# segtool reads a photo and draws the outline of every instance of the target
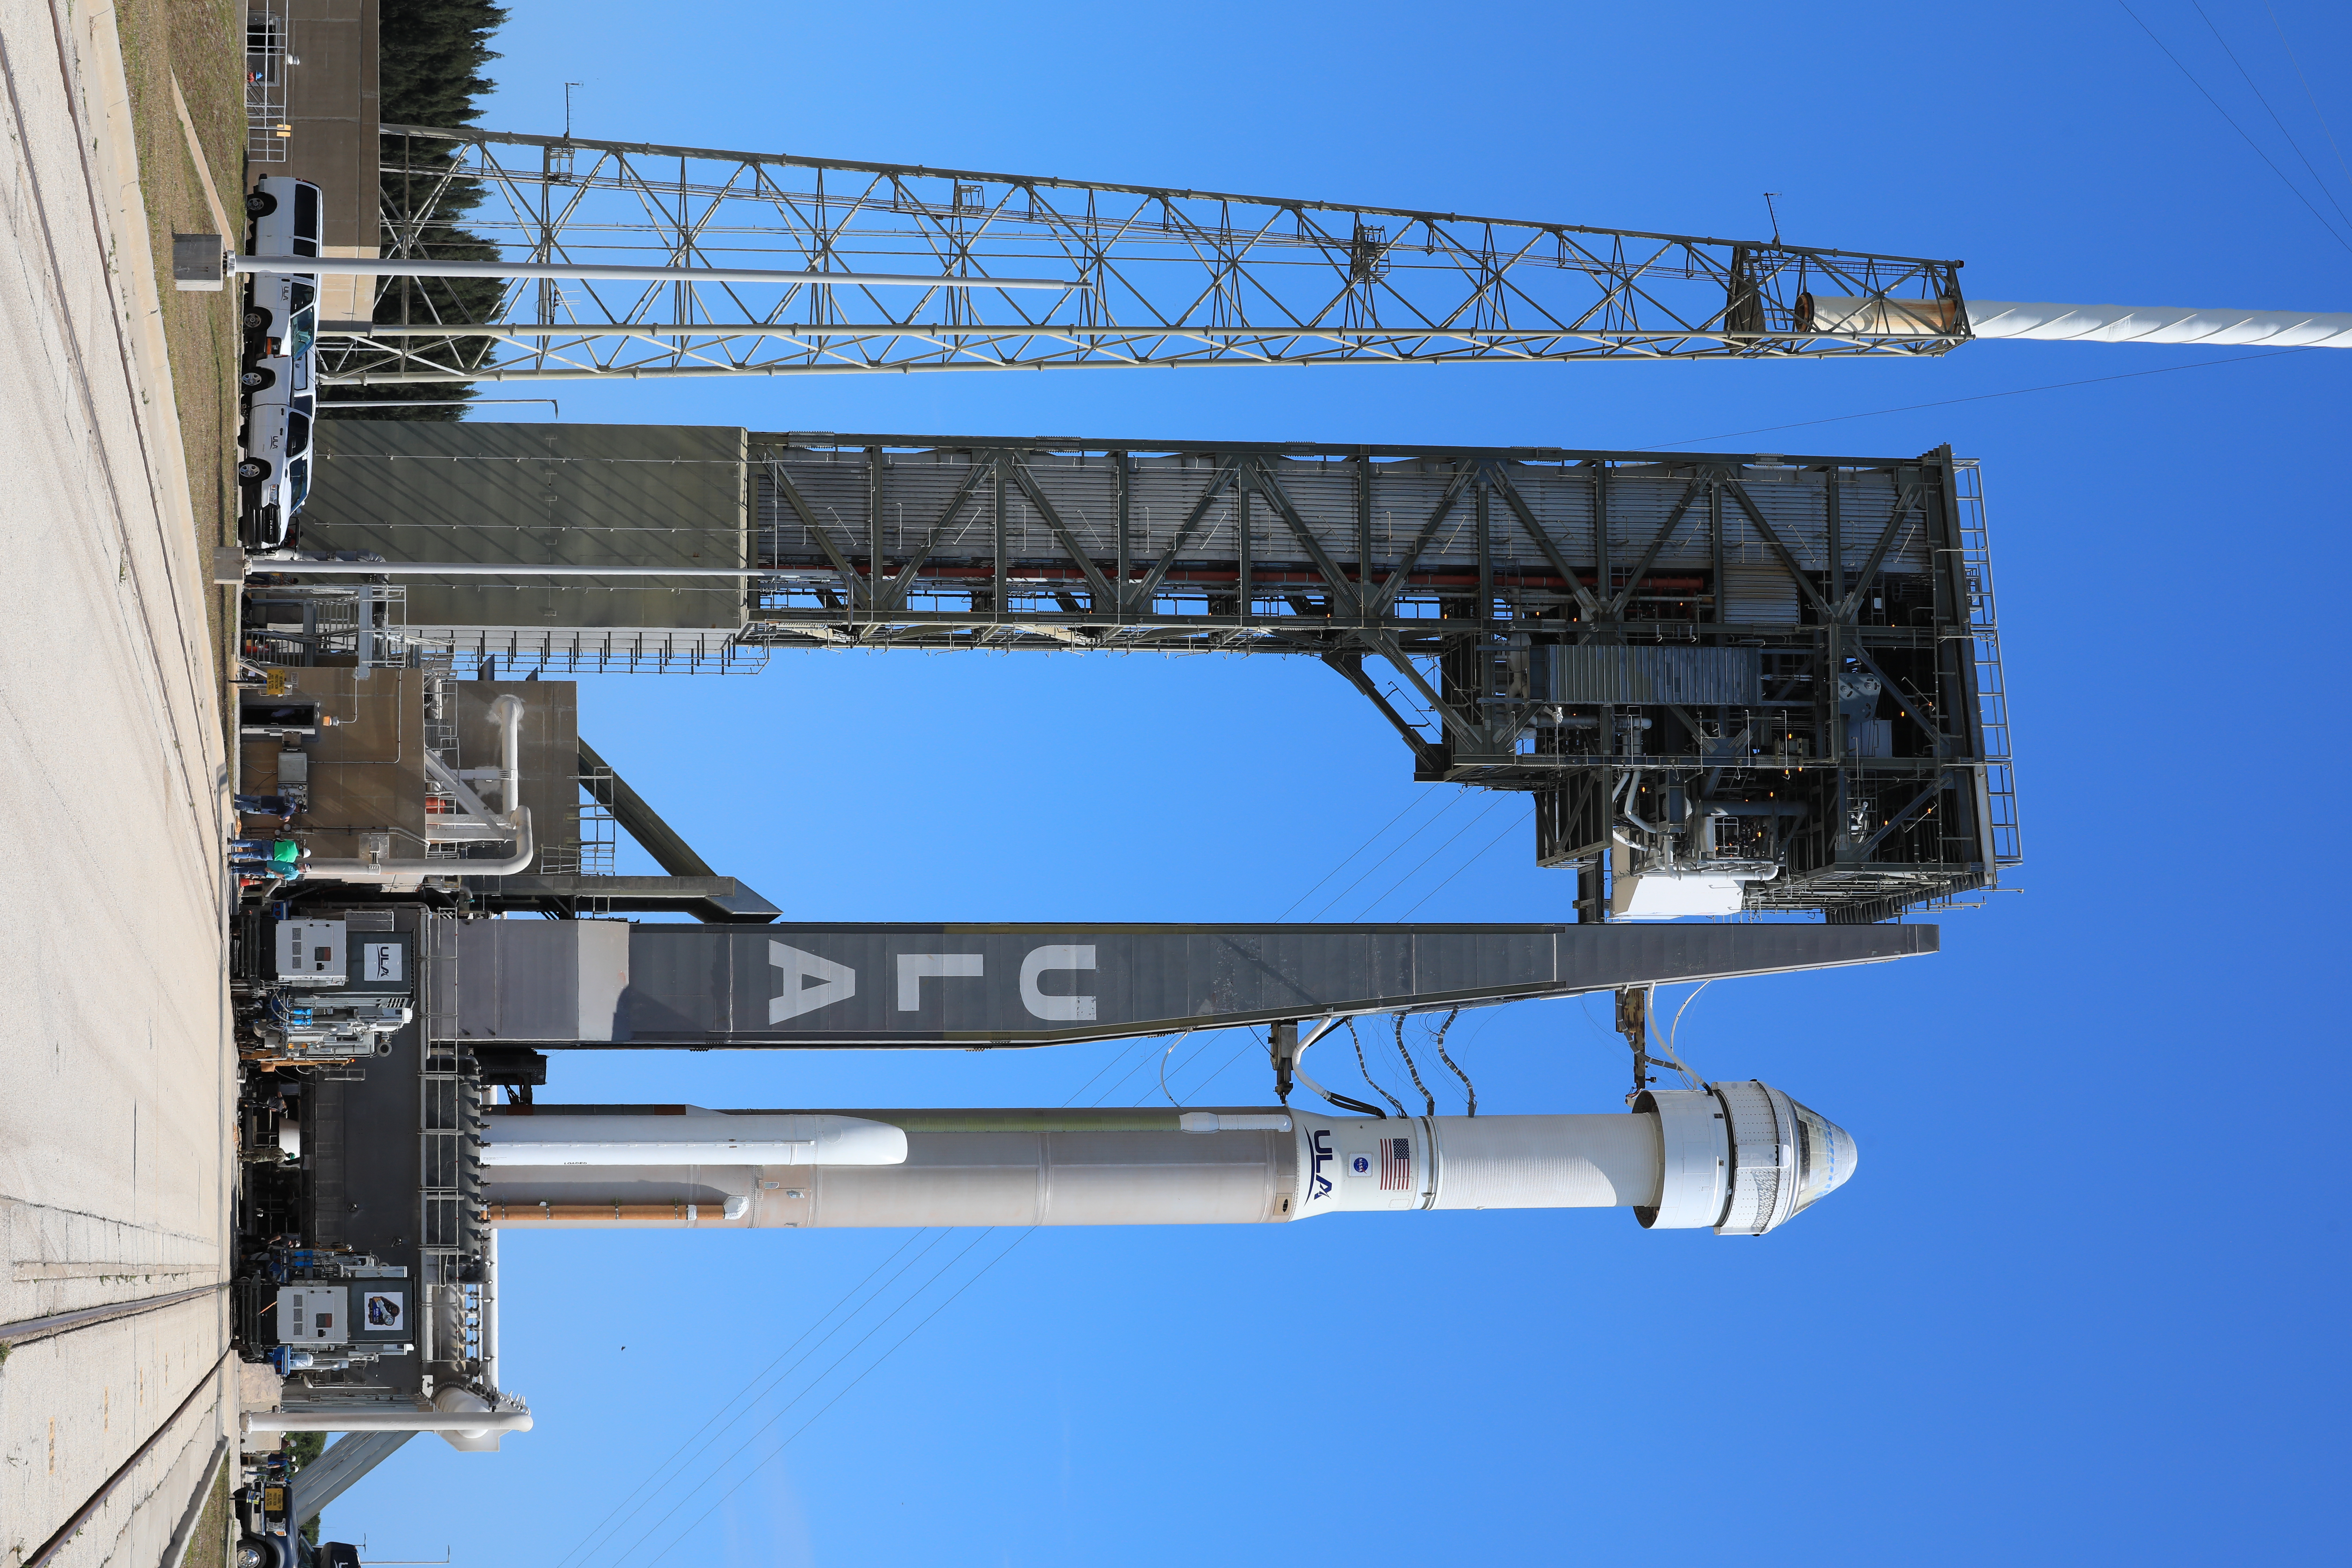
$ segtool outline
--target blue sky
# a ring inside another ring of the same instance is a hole
[[[2352,355],[1981,342],[1934,362],[1334,369],[1221,376],[914,377],[559,389],[567,418],[831,429],[1914,454],[1946,441],[1985,463],[2029,858],[2011,891],[1944,920],[1942,956],[1881,969],[1716,986],[1689,1007],[1679,1047],[1705,1072],[1778,1083],[1855,1132],[1863,1163],[1850,1186],[1761,1242],[1643,1231],[1623,1214],[1442,1214],[1215,1230],[509,1237],[505,1380],[532,1401],[539,1429],[483,1458],[421,1439],[328,1513],[331,1535],[467,1565],[1283,1563],[1358,1556],[1437,1563],[2315,1561],[2340,1554],[2345,1257],[2339,1148],[2347,1076],[2336,999],[2344,728],[2342,431]],[[1185,5],[556,6],[516,0],[485,125],[558,131],[569,79],[581,134],[1317,195],[1673,231],[1766,234],[1766,189],[1792,242],[1962,258],[1972,294],[2006,299],[2352,310],[2352,193],[2261,3],[2206,0],[2205,11],[2318,172],[2311,175],[2189,3],[2133,6],[2222,107],[2210,104],[2122,7]],[[1402,810],[1430,849],[1490,803],[1422,787],[1383,722],[1325,669],[1291,660],[807,655],[744,679],[614,679],[583,686],[583,732],[709,857],[803,919],[1262,919],[1276,915]],[[1127,1103],[1150,1093],[1148,1047],[1013,1053],[562,1057],[547,1099],[759,1105]],[[1455,1033],[1487,1110],[1613,1110],[1627,1071],[1600,1000],[1496,1010]],[[1410,879],[1404,853],[1328,916],[1562,921],[1571,896],[1507,801]],[[2337,137],[2352,136],[2342,9],[2273,0]],[[1250,1100],[1266,1089],[1236,1035],[1176,1072],[1190,1098]],[[2303,185],[2298,199],[2221,111]],[[747,1409],[706,1451],[696,1431]]]

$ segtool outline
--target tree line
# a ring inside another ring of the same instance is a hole
[[[471,124],[496,83],[483,72],[499,55],[488,44],[509,13],[487,0],[382,0],[379,8],[379,117],[382,123],[449,127]],[[486,194],[478,181],[446,178],[456,163],[456,152],[441,141],[385,138],[381,211],[387,233],[414,233],[418,254],[446,259],[495,260],[499,254],[496,244],[462,225]],[[382,284],[373,320],[380,322],[490,320],[504,287],[496,279],[392,279]],[[473,384],[339,387],[335,404],[447,398],[461,402],[475,395]],[[461,406],[352,409],[340,416],[387,419],[457,419],[465,412]],[[453,344],[462,365],[481,365],[495,346],[489,340],[471,339]],[[439,359],[454,347],[449,340],[423,340],[414,345]]]

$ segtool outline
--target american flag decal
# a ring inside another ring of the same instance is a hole
[[[1381,1159],[1380,1188],[1383,1191],[1409,1191],[1412,1189],[1412,1143],[1409,1138],[1394,1137],[1380,1139]]]

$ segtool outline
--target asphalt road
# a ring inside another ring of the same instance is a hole
[[[226,1027],[221,846],[226,778],[197,562],[150,279],[116,263],[147,255],[108,10],[0,0],[6,147],[0,149],[0,1325],[216,1285],[226,1278],[234,1059]],[[0,1365],[0,1562],[22,1562],[110,1481],[115,1489],[56,1562],[160,1563],[235,1419],[235,1361],[227,1360],[226,1298],[207,1289],[180,1304],[18,1345]],[[184,460],[207,472],[218,455],[189,453]],[[160,1430],[152,1453],[122,1468]]]

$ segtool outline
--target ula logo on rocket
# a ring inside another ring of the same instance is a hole
[[[1334,1188],[1330,1179],[1323,1173],[1324,1168],[1334,1157],[1329,1143],[1329,1129],[1316,1129],[1311,1136],[1312,1156],[1311,1184],[1308,1202],[1329,1195]]]

